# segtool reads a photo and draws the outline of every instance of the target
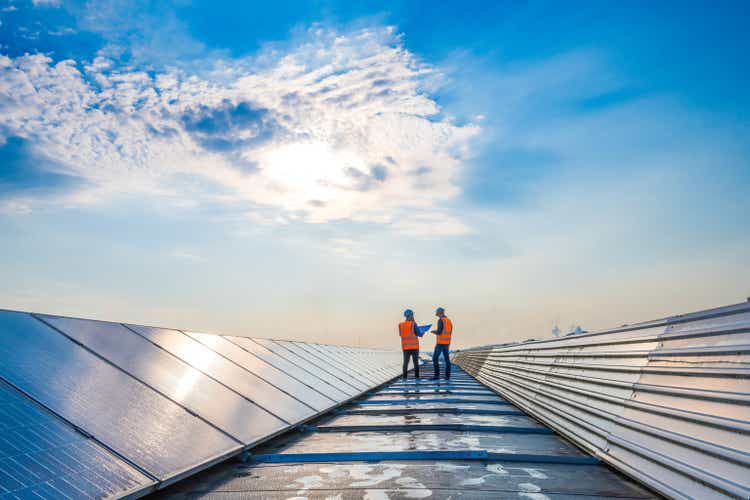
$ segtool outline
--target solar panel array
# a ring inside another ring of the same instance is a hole
[[[221,336],[187,331],[12,311],[0,311],[0,494],[5,498],[40,496],[44,498],[116,497],[137,496],[155,490],[229,457],[315,417],[399,375],[401,358],[395,351],[243,337]]]

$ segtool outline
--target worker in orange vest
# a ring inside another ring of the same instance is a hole
[[[419,380],[419,366],[418,362],[419,348],[419,341],[417,325],[414,319],[414,314],[412,310],[406,309],[404,313],[405,320],[398,325],[398,329],[403,353],[403,379],[407,380],[407,375],[409,360],[411,357],[414,368],[415,378]]]
[[[438,324],[437,329],[431,332],[436,335],[436,344],[433,356],[434,375],[433,380],[440,379],[440,369],[438,361],[441,354],[444,359],[446,367],[446,372],[445,376],[446,380],[450,380],[451,364],[449,358],[449,351],[453,327],[452,322],[445,314],[444,308],[438,307],[435,313],[438,318]]]

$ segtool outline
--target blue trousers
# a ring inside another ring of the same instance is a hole
[[[446,367],[446,379],[450,379],[451,365],[449,358],[449,344],[436,344],[435,349],[433,355],[433,361],[434,375],[436,378],[440,376],[439,358],[442,354]]]

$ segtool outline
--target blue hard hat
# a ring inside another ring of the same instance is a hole
[[[413,316],[414,313],[413,312],[411,309],[406,309],[404,312],[404,316],[407,317]]]
[[[441,314],[439,313],[444,313],[445,311],[443,307],[439,307],[436,309],[436,313]]]

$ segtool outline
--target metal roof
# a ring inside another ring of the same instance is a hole
[[[551,429],[536,421],[456,367],[450,381],[431,381],[432,371],[429,364],[421,367],[423,378],[420,382],[396,380],[317,419],[296,432],[287,433],[254,449],[244,463],[237,460],[226,462],[165,490],[162,495],[174,498],[357,498],[376,499],[399,498],[491,498],[514,497],[538,499],[565,497],[588,498],[616,496],[620,498],[655,498],[652,494],[553,433]]]
[[[525,343],[509,346],[490,346],[464,350],[456,355],[456,361],[485,384],[581,447],[666,496],[674,498],[750,498],[750,302],[564,338]]]
[[[373,349],[203,334],[172,329],[0,310],[0,495],[10,498],[39,496],[66,498],[139,496],[169,484],[237,454],[335,408],[401,372],[398,352]]]

